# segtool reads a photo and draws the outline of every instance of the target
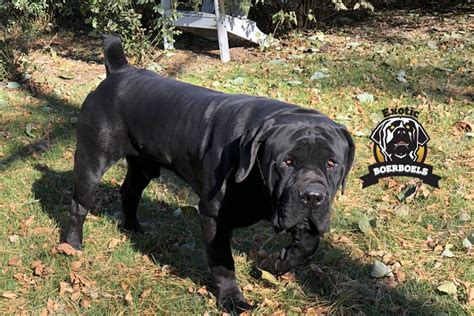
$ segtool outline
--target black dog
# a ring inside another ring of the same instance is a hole
[[[141,194],[151,179],[159,176],[161,166],[173,170],[188,182],[200,197],[199,210],[206,251],[218,302],[227,310],[243,311],[251,307],[236,284],[234,264],[231,252],[232,229],[248,226],[263,219],[271,221],[275,231],[289,231],[293,237],[293,243],[283,250],[271,269],[275,273],[283,273],[296,266],[313,253],[318,245],[320,236],[329,229],[330,205],[338,187],[345,181],[354,158],[354,144],[347,130],[320,113],[268,98],[225,94],[162,77],[149,71],[135,68],[127,63],[118,37],[110,36],[105,39],[105,54],[107,77],[85,100],[79,116],[74,169],[74,194],[69,216],[69,224],[63,237],[64,241],[77,248],[82,247],[83,223],[92,202],[94,192],[104,172],[121,157],[127,157],[128,171],[121,189],[124,229],[140,230],[136,212]]]

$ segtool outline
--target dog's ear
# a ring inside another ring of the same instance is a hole
[[[422,126],[420,124],[416,123],[417,131],[417,139],[418,143],[420,146],[424,146],[429,140],[430,139],[429,137]]]
[[[342,194],[344,194],[347,178],[353,164],[355,157],[355,144],[348,130],[344,127],[343,126],[342,131],[346,140],[348,144],[348,151],[346,159],[344,168],[344,172],[342,182]]]
[[[262,143],[267,139],[269,134],[271,134],[271,128],[273,127],[274,121],[273,119],[269,119],[264,123],[260,126],[247,130],[240,140],[239,149],[239,161],[237,169],[235,175],[235,182],[238,183],[244,181],[250,172],[255,162],[257,156],[258,150]]]

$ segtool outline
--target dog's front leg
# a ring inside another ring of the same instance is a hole
[[[212,278],[212,283],[216,288],[217,304],[221,306],[228,312],[235,312],[240,313],[252,307],[244,297],[236,282],[234,262],[231,251],[231,244],[232,230],[221,223],[217,219],[202,214],[200,217],[203,234],[203,237]]]

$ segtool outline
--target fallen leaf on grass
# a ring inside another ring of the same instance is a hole
[[[370,222],[368,217],[364,215],[364,216],[361,217],[358,222],[358,226],[361,232],[365,233],[363,234],[368,234],[370,233],[372,229],[371,228]]]
[[[90,300],[86,298],[83,298],[80,302],[81,307],[85,308],[89,308],[91,304]]]
[[[254,287],[250,284],[248,284],[244,286],[243,289],[245,291],[249,291],[249,292],[254,290]]]
[[[372,94],[365,92],[363,93],[359,94],[355,97],[363,104],[368,103],[373,103],[374,101],[374,96]]]
[[[451,245],[446,245],[444,250],[441,254],[441,256],[451,258],[455,256],[453,252],[449,249],[453,246]]]
[[[38,235],[51,235],[54,231],[54,229],[50,227],[37,227],[33,229],[33,234]]]
[[[141,298],[143,299],[149,297],[152,291],[152,289],[150,288],[145,289],[141,294],[140,297]]]
[[[466,212],[463,212],[459,214],[459,219],[464,222],[467,222],[471,220],[471,218],[470,214]]]
[[[11,258],[8,262],[8,266],[14,266],[16,267],[21,265],[21,258],[17,257],[13,257],[15,258]]]
[[[108,246],[109,249],[113,249],[114,248],[121,243],[122,243],[122,240],[117,238],[112,238],[109,243]]]
[[[57,246],[58,247],[53,248],[53,253],[55,249],[58,253],[65,254],[71,256],[76,256],[80,254],[81,252],[77,250],[69,244],[67,243],[62,243]]]
[[[126,302],[130,305],[133,304],[133,296],[132,296],[130,291],[128,291],[125,297]]]
[[[7,291],[6,291],[1,294],[1,297],[9,299],[15,299],[17,296],[17,294],[13,292]]]
[[[330,76],[330,75],[325,73],[321,71],[316,71],[310,78],[310,80],[318,80],[326,78]]]
[[[59,305],[53,300],[49,298],[48,297],[46,308],[49,313],[52,314],[59,310]]]
[[[205,286],[202,287],[197,290],[197,293],[203,296],[207,296],[209,294]]]
[[[34,260],[31,264],[31,268],[33,269],[34,273],[34,275],[39,276],[41,276],[43,274],[44,266],[41,261],[42,260]]]
[[[79,291],[72,293],[70,298],[71,298],[72,301],[75,302],[79,301],[80,297],[81,299],[81,295],[82,295],[80,291]]]
[[[469,239],[467,237],[463,239],[462,243],[463,247],[469,249],[473,246]]]
[[[33,126],[32,123],[27,123],[26,128],[25,126],[25,131],[26,135],[33,138],[35,136],[32,134],[32,130]]]
[[[388,266],[381,262],[377,260],[376,260],[373,265],[370,273],[372,277],[379,278],[381,278],[387,276],[392,276],[393,274]]]
[[[404,204],[402,205],[401,205],[396,208],[395,209],[395,215],[400,218],[407,217],[410,213],[410,207],[408,205]]]
[[[276,278],[274,275],[269,272],[265,270],[260,270],[262,274],[261,273],[261,278],[266,281],[274,285],[279,285],[280,283]]]
[[[438,285],[437,289],[441,292],[448,294],[456,294],[457,292],[457,288],[453,281],[445,281]]]
[[[326,312],[326,308],[321,306],[319,307],[310,307],[305,309],[304,314],[305,315],[309,315],[307,316],[314,315],[320,315],[325,313]]]
[[[471,287],[467,292],[467,299],[469,303],[470,306],[474,306],[474,287]]]
[[[269,299],[265,297],[262,303],[263,306],[267,306],[272,307],[279,305],[278,304]]]
[[[30,226],[33,224],[35,215],[34,217],[34,215],[24,220],[20,223],[20,235],[26,236]]]
[[[78,272],[80,269],[82,265],[82,262],[78,261],[74,261],[72,262],[71,263],[71,270],[75,272]]]
[[[9,241],[12,243],[16,243],[19,239],[18,235],[12,235],[10,236],[9,237]]]
[[[69,283],[65,282],[60,282],[60,286],[59,295],[62,296],[67,292],[69,293],[73,293],[73,290]]]

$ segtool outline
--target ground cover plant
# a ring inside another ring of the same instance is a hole
[[[214,44],[194,38],[194,52],[187,50],[186,38],[177,43],[178,51],[157,53],[149,67],[168,76],[221,91],[267,96],[320,110],[348,127],[357,143],[356,161],[344,195],[337,195],[334,205],[332,229],[308,264],[278,278],[256,269],[254,264],[279,247],[280,241],[266,223],[236,232],[233,245],[237,268],[237,276],[245,294],[255,305],[255,313],[357,314],[362,315],[397,314],[456,315],[471,314],[474,299],[472,255],[472,200],[474,196],[472,129],[474,123],[472,17],[468,13],[423,15],[418,11],[394,13],[375,15],[371,21],[322,32],[292,33],[269,51],[261,52],[258,47],[236,47],[231,50],[233,62],[220,64],[217,51],[201,48]],[[79,108],[84,98],[105,76],[98,39],[63,32],[45,35],[35,42],[28,57],[31,62],[27,78],[20,87],[13,82],[0,86],[0,221],[0,314],[155,314],[166,313],[219,314],[214,297],[206,286],[209,280],[195,206],[198,199],[181,180],[168,171],[146,189],[138,210],[145,234],[127,234],[118,229],[119,188],[127,169],[120,162],[106,174],[97,192],[94,207],[85,224],[85,250],[81,254],[58,246],[60,227],[64,224],[71,199],[75,125]],[[362,190],[359,177],[367,173],[367,165],[374,163],[370,133],[382,117],[382,108],[414,107],[421,112],[419,119],[429,135],[427,161],[442,178],[438,190],[411,178],[383,179],[379,184]],[[386,266],[393,272],[381,277],[371,276]]]

